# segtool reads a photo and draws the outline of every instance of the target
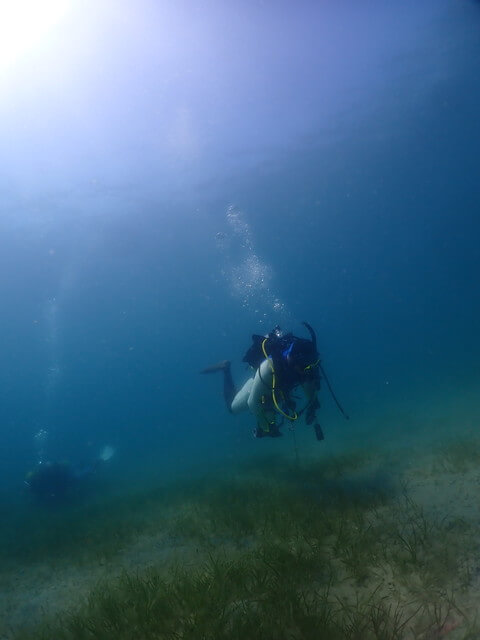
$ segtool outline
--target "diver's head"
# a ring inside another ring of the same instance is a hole
[[[285,332],[281,329],[279,325],[276,325],[270,332],[266,337],[271,338],[269,339],[275,338],[280,339],[284,337],[285,336]]]

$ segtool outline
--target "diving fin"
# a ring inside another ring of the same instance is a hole
[[[228,360],[224,360],[210,366],[200,371],[201,374],[205,374],[214,373],[220,371],[225,371],[230,368],[230,361]]]
[[[317,422],[316,424],[315,422],[314,427],[316,438],[318,441],[322,441],[324,440],[324,436],[323,431],[321,427]]]

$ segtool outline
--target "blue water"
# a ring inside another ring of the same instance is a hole
[[[301,320],[315,326],[324,366],[351,419],[346,424],[323,387],[321,420],[327,440],[319,445],[306,426],[298,425],[301,449],[356,447],[365,442],[433,436],[440,423],[445,434],[477,419],[479,406],[464,398],[479,382],[480,253],[478,249],[480,188],[478,167],[480,94],[478,83],[480,4],[466,0],[341,2],[164,3],[143,0],[132,5],[75,3],[37,42],[0,69],[0,294],[2,302],[0,341],[1,449],[0,479],[6,493],[25,501],[23,478],[39,459],[81,462],[95,457],[106,443],[116,448],[111,470],[127,483],[170,478],[262,451],[287,452],[292,442],[254,441],[252,416],[230,417],[223,405],[220,378],[199,376],[201,368],[229,357],[238,384],[249,375],[240,362],[253,333],[266,333],[277,323],[303,336]]]

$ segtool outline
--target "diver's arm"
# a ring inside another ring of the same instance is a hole
[[[319,383],[316,379],[308,379],[303,382],[302,386],[305,396],[307,400],[306,417],[306,423],[310,424],[316,420],[316,411],[320,408],[320,404],[318,399]]]

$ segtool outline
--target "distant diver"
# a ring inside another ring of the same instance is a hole
[[[69,500],[74,494],[76,489],[81,486],[84,480],[94,475],[101,465],[113,457],[114,451],[112,447],[105,446],[99,457],[89,464],[85,465],[73,466],[66,462],[51,461],[38,463],[27,475],[24,482],[32,496],[38,501],[44,503],[59,503]]]
[[[256,438],[281,436],[280,428],[286,419],[293,424],[304,412],[306,425],[313,425],[317,440],[324,440],[323,432],[317,418],[317,412],[320,407],[318,397],[322,375],[325,380],[339,408],[347,419],[346,415],[336,399],[322,368],[318,352],[315,332],[309,323],[303,322],[310,335],[310,340],[295,336],[291,333],[285,333],[277,326],[265,336],[252,335],[253,343],[242,360],[247,363],[256,371],[237,393],[231,373],[231,363],[227,359],[200,371],[204,374],[223,371],[224,397],[228,410],[235,414],[249,409],[256,418],[258,424],[253,434]],[[292,393],[300,385],[303,389],[307,404],[299,411]]]

